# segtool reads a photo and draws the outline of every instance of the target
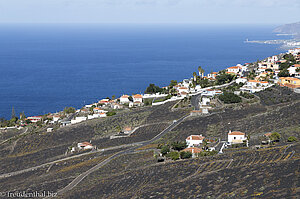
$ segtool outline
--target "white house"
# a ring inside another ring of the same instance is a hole
[[[29,120],[33,123],[35,123],[42,120],[42,116],[34,116],[30,117],[27,117],[27,120]]]
[[[203,144],[203,141],[205,137],[204,137],[201,135],[191,135],[186,138],[186,142],[189,148],[190,147],[197,146],[201,144],[202,142]]]
[[[47,132],[52,132],[53,130],[53,128],[47,128]]]
[[[88,142],[81,142],[83,143],[79,143],[78,142],[77,147],[81,150],[93,149],[94,148],[92,144]]]
[[[202,97],[202,100],[201,105],[210,105],[210,100],[211,102],[210,98],[206,97]]]
[[[87,120],[87,117],[76,117],[75,119],[71,120],[71,124],[74,124],[79,123],[83,121]]]
[[[180,91],[180,96],[183,97],[187,97],[188,93],[184,91],[182,91],[181,93]]]
[[[143,96],[139,94],[134,95],[132,96],[133,98],[133,102],[136,103],[134,102],[138,102],[142,103],[143,101]]]
[[[129,103],[129,96],[127,95],[122,95],[120,98],[120,103],[122,104]]]
[[[269,57],[267,58],[267,62],[275,63],[275,62],[279,60],[278,57],[279,56],[274,55],[276,56]]]
[[[247,79],[245,78],[237,78],[236,81],[237,84],[242,83],[243,83],[243,84],[247,82]]]
[[[208,76],[206,77],[210,78],[215,79],[218,73],[217,72],[213,72],[206,75]]]
[[[178,88],[178,91],[179,93],[184,92],[188,93],[189,91],[187,87],[182,86]]]
[[[216,95],[222,94],[222,91],[220,90],[206,89],[207,90],[203,91],[201,95],[204,96],[208,96],[212,97]]]
[[[290,75],[295,75],[299,73],[300,73],[300,72],[295,71],[298,70],[296,69],[300,70],[300,64],[296,64],[292,66],[287,69],[288,70]]]
[[[54,115],[53,118],[53,122],[57,122],[60,118],[62,116],[58,115]]]
[[[232,131],[234,132],[229,131],[228,136],[228,142],[231,143],[243,143],[243,140],[247,140],[246,139],[245,133],[244,133],[237,131]]]
[[[104,113],[108,112],[100,108],[97,107],[92,110],[96,113]]]
[[[226,72],[237,74],[241,71],[241,68],[238,66],[232,66],[234,67],[230,67],[226,69],[228,71]]]

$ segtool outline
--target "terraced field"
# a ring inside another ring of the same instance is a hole
[[[217,187],[216,191],[225,188],[222,193],[230,193],[235,189],[235,185],[229,184],[223,187],[224,181],[230,181],[237,180],[232,184],[245,183],[245,177],[253,175],[259,179],[262,174],[259,168],[270,168],[277,167],[281,165],[296,165],[297,161],[299,164],[299,145],[290,147],[286,151],[286,146],[282,147],[276,147],[266,150],[251,150],[223,155],[219,155],[215,157],[208,157],[196,159],[165,163],[158,163],[137,168],[130,169],[124,172],[115,170],[113,175],[104,175],[102,171],[96,172],[82,182],[82,186],[76,188],[69,193],[63,196],[63,198],[69,198],[80,197],[80,193],[92,198],[149,198],[180,198],[188,198],[185,194],[189,193],[191,198],[210,195],[217,196],[213,191]],[[256,190],[244,184],[241,189],[248,191],[244,196],[250,197]],[[299,166],[287,172],[292,172],[299,171]],[[271,169],[270,173],[274,178],[283,176],[276,176]],[[197,189],[203,190],[199,193]],[[295,179],[297,176],[293,176]]]

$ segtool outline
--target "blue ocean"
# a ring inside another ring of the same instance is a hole
[[[59,25],[31,24],[1,24],[0,29],[0,117],[10,118],[12,108],[13,106],[17,114],[24,111],[26,116],[37,115],[59,111],[68,106],[79,108],[86,104],[94,102],[100,99],[114,95],[119,96],[123,94],[143,93],[150,82],[162,86],[168,85],[171,80],[180,80],[191,77],[193,72],[197,70],[199,65],[203,67],[206,72],[217,71],[236,64],[250,62],[283,52],[277,45],[267,45],[243,43],[247,39],[252,40],[279,39],[272,31],[275,26],[215,25],[145,25],[137,24],[133,25],[85,24],[63,24]]]

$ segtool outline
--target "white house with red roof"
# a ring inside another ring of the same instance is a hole
[[[81,142],[83,143],[78,143],[77,145],[78,149],[82,150],[93,149],[94,148],[92,144],[89,142]]]
[[[122,104],[129,103],[129,96],[127,95],[122,95],[120,98],[120,103]]]
[[[186,138],[186,142],[188,146],[188,147],[199,146],[202,142],[203,144],[203,141],[205,137],[201,135],[191,135]]]
[[[139,94],[134,95],[132,96],[133,100],[134,103],[139,102],[137,103],[142,103],[143,101],[143,96]]]
[[[179,89],[177,89],[179,93],[185,92],[186,93],[190,92],[189,91],[187,87],[183,86],[179,87],[177,88]]]
[[[212,72],[208,74],[207,75],[208,78],[216,79],[216,77],[218,73],[216,72]]]
[[[246,136],[245,133],[243,133],[239,131],[229,131],[228,136],[228,142],[231,143],[243,143],[244,140],[246,140]]]
[[[27,120],[29,120],[33,123],[35,123],[42,120],[42,116],[30,116],[32,117],[27,117]]]
[[[241,67],[239,66],[233,66],[231,67],[230,67],[226,69],[228,73],[232,73],[237,74],[241,71]]]

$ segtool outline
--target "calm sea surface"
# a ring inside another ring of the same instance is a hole
[[[246,44],[242,42],[248,38],[251,40],[278,39],[272,32],[273,26],[219,26],[197,25],[53,25],[26,25],[0,25],[0,117],[10,118],[13,105],[17,114],[23,110],[27,116],[59,111],[68,106],[80,107],[87,103],[91,103],[108,96],[137,93],[143,93],[150,82],[162,86],[167,85],[171,79],[180,80],[190,77],[200,64],[208,72],[219,70],[240,63],[250,62],[283,52],[277,45]]]

